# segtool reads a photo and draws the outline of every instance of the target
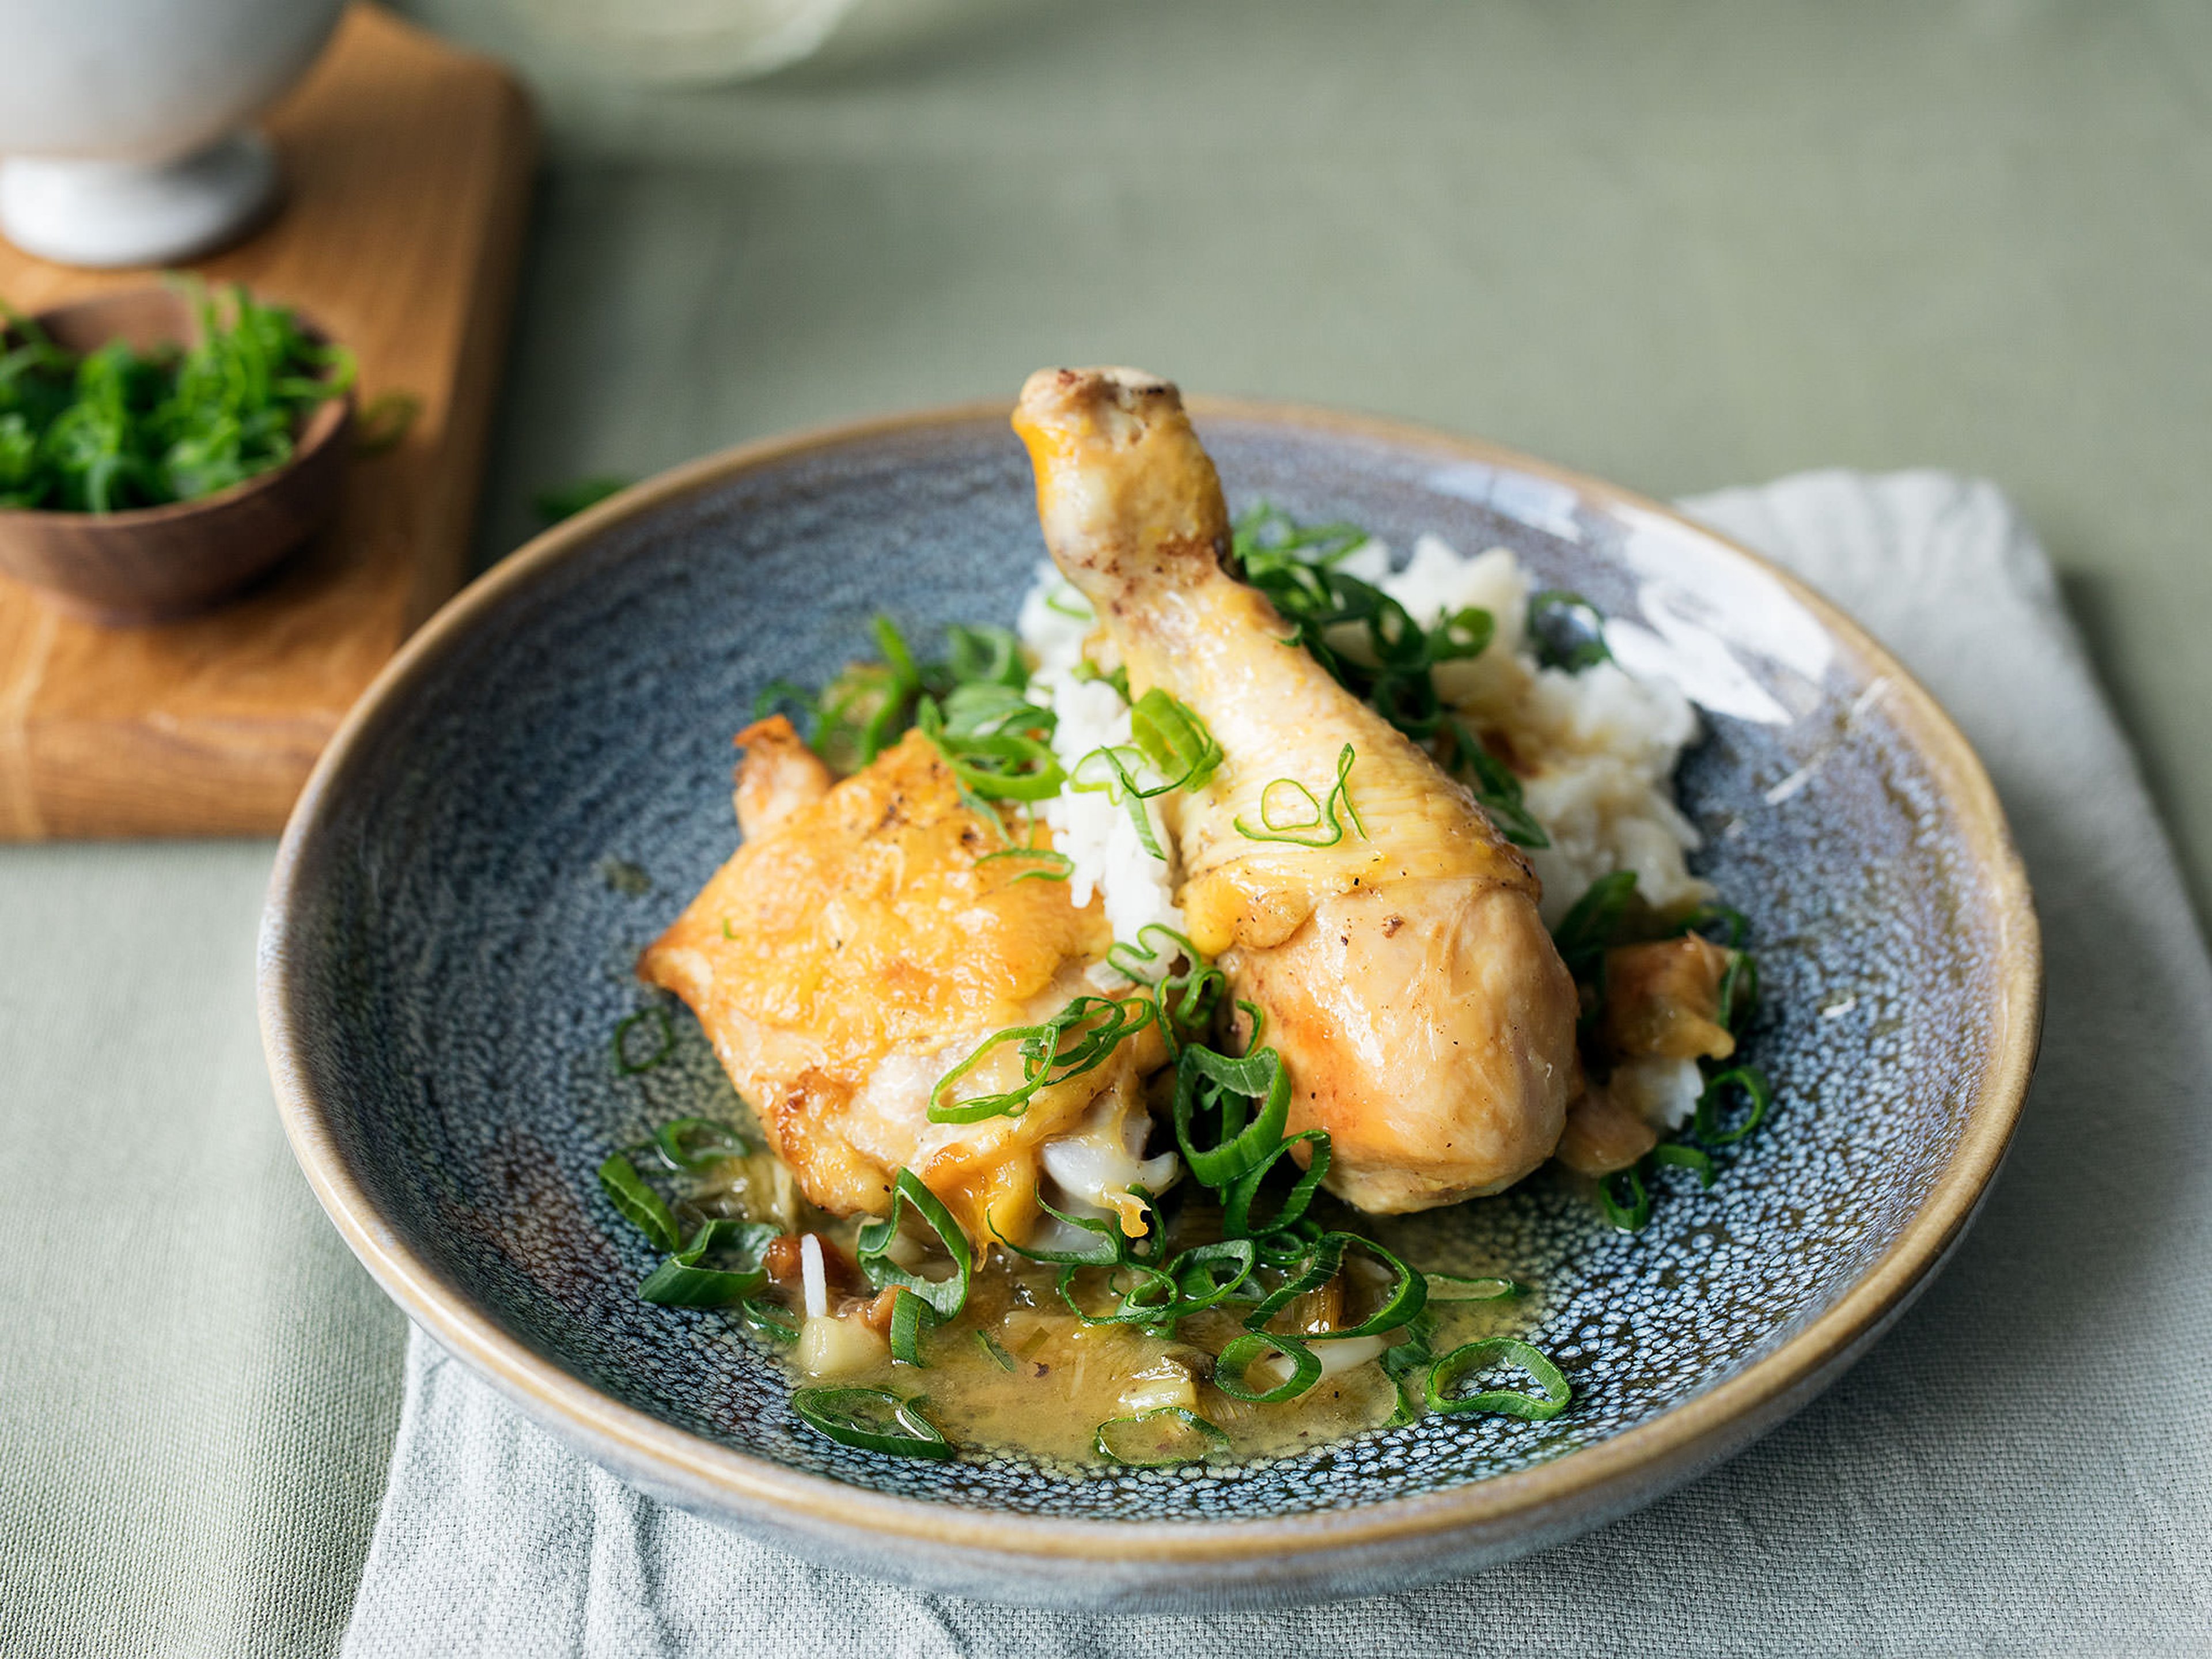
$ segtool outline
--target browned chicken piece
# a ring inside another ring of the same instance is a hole
[[[1014,880],[1021,866],[977,860],[1002,844],[1000,829],[963,804],[951,772],[918,731],[835,787],[785,720],[751,727],[736,799],[749,838],[639,963],[640,976],[680,996],[697,1015],[739,1094],[756,1108],[771,1145],[812,1202],[835,1213],[883,1212],[895,1172],[908,1166],[949,1204],[975,1239],[1025,1238],[1035,1219],[1040,1143],[1074,1128],[1091,1109],[1143,1111],[1137,1066],[1159,1051],[1133,1041],[1099,1069],[1038,1092],[1024,1115],[963,1125],[932,1124],[926,1115],[932,1086],[991,1032],[1050,1018],[1087,987],[1082,970],[1112,942],[1099,905],[1076,910],[1064,883]],[[1018,1057],[1003,1043],[962,1089],[1005,1088],[1018,1081]]]
[[[1722,1060],[1734,1054],[1735,1039],[1720,1022],[1721,986],[1735,953],[1694,933],[1675,939],[1613,948],[1605,956],[1601,1033],[1606,1044],[1620,1057],[1707,1058]]]
[[[1564,1129],[1554,1154],[1557,1160],[1578,1174],[1599,1177],[1634,1164],[1657,1144],[1658,1134],[1641,1114],[1617,1102],[1603,1085],[1586,1088],[1568,1109]]]
[[[1333,1139],[1329,1188],[1375,1214],[1415,1211],[1504,1188],[1545,1161],[1559,1139],[1574,1062],[1576,991],[1537,915],[1538,883],[1526,862],[1430,757],[1345,690],[1304,652],[1284,645],[1291,632],[1265,597],[1223,569],[1230,528],[1219,483],[1171,384],[1130,369],[1041,371],[1025,385],[1014,420],[1034,461],[1045,542],[1063,574],[1089,599],[1121,653],[1133,692],[1163,686],[1206,720],[1227,757],[1204,791],[1170,799],[1186,880],[1180,897],[1193,939],[1268,1016],[1267,1041],[1280,1051],[1294,1082],[1291,1128],[1325,1128]],[[1326,802],[1346,743],[1356,757],[1346,786],[1361,826],[1325,848],[1255,838],[1235,827],[1266,825],[1270,782],[1289,778]]]
[[[826,795],[835,781],[829,767],[807,747],[787,716],[777,714],[756,723],[738,734],[734,743],[745,752],[744,763],[738,769],[732,799],[742,836],[750,841],[762,836],[777,822]]]

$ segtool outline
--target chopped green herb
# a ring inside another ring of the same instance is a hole
[[[1316,849],[1334,847],[1344,840],[1346,820],[1364,840],[1367,835],[1348,791],[1348,778],[1356,760],[1356,750],[1347,742],[1339,752],[1335,783],[1326,798],[1319,800],[1304,783],[1287,778],[1274,779],[1262,788],[1260,804],[1261,828],[1255,830],[1241,816],[1233,820],[1233,827],[1248,839],[1285,842]]]
[[[1480,656],[1495,636],[1494,617],[1472,607],[1451,613],[1432,629],[1422,629],[1401,604],[1374,586],[1333,568],[1368,540],[1364,532],[1347,524],[1303,528],[1280,510],[1261,504],[1237,521],[1232,532],[1232,560],[1296,629],[1292,639],[1346,689],[1375,708],[1410,739],[1427,748],[1447,772],[1468,786],[1505,837],[1522,846],[1548,846],[1546,835],[1525,806],[1519,781],[1444,706],[1432,672],[1440,663]],[[1332,631],[1355,625],[1364,630],[1364,652],[1354,655],[1331,642]]]
[[[1021,1117],[1037,1092],[1103,1065],[1124,1038],[1140,1031],[1153,1016],[1153,1004],[1137,998],[1120,999],[1085,994],[1074,998],[1053,1018],[1036,1025],[1006,1028],[991,1035],[933,1086],[927,1114],[932,1122],[967,1123],[998,1116]],[[1013,1042],[1021,1065],[1023,1079],[1011,1090],[955,1099],[955,1085],[999,1047]]]
[[[672,1168],[691,1171],[707,1169],[726,1158],[748,1155],[753,1149],[745,1139],[722,1123],[703,1117],[688,1116],[675,1120],[657,1130],[654,1139],[662,1156]]]
[[[543,489],[532,497],[532,506],[543,522],[550,526],[577,515],[629,488],[635,480],[616,475],[595,475]]]
[[[987,1330],[978,1328],[973,1333],[975,1342],[986,1357],[1002,1370],[1010,1373],[1017,1370],[1017,1362],[1012,1354]]]
[[[896,1286],[914,1293],[942,1320],[952,1319],[965,1304],[974,1265],[974,1253],[967,1237],[942,1202],[910,1170],[901,1169],[894,1178],[890,1213],[864,1224],[856,1237],[856,1255],[859,1265],[878,1287]],[[909,1209],[921,1218],[954,1266],[954,1277],[933,1280],[900,1265],[888,1254],[899,1232],[902,1215]]]
[[[1545,590],[1532,595],[1528,602],[1527,628],[1540,665],[1577,674],[1613,658],[1605,639],[1603,617],[1585,598],[1565,590]]]
[[[644,1233],[655,1248],[669,1254],[683,1249],[677,1222],[666,1201],[647,1184],[627,1157],[617,1152],[603,1162],[596,1173],[604,1191],[623,1217]]]
[[[300,427],[313,408],[351,389],[357,371],[350,351],[313,340],[290,308],[259,302],[236,284],[211,295],[194,285],[191,291],[202,335],[194,345],[142,355],[118,338],[81,356],[59,348],[33,321],[0,302],[9,329],[0,338],[0,507],[103,514],[204,498],[290,461]]]
[[[1231,1451],[1230,1437],[1216,1425],[1182,1406],[1163,1405],[1099,1425],[1094,1437],[1094,1449],[1102,1458],[1130,1468],[1164,1468],[1211,1459]],[[1145,1426],[1164,1419],[1176,1424],[1183,1431],[1170,1443],[1153,1436],[1149,1444],[1141,1432]]]
[[[808,1426],[840,1444],[861,1449],[931,1459],[951,1458],[955,1449],[915,1404],[881,1389],[847,1388],[807,1388],[793,1393],[792,1409]]]
[[[1559,1416],[1571,1401],[1572,1389],[1553,1362],[1533,1345],[1516,1338],[1495,1337],[1466,1344],[1437,1361],[1429,1375],[1425,1399],[1429,1409],[1445,1413],[1491,1413],[1541,1422]],[[1525,1372],[1537,1385],[1534,1393],[1510,1389],[1492,1389],[1458,1397],[1452,1391],[1468,1379],[1501,1367],[1511,1367]]]
[[[620,1075],[632,1075],[650,1070],[665,1061],[673,1051],[675,1038],[673,1028],[665,1010],[656,1005],[634,1012],[617,1023],[611,1044],[615,1070]],[[642,1025],[650,1024],[653,1032],[649,1045],[641,1052],[639,1043],[632,1040],[632,1033]]]

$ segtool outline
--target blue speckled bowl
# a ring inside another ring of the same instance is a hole
[[[1778,1085],[1779,1109],[1707,1194],[1669,1187],[1642,1236],[1612,1233],[1586,1200],[1553,1178],[1407,1224],[1429,1260],[1454,1234],[1545,1291],[1538,1339],[1573,1378],[1575,1407],[1551,1424],[1436,1418],[1263,1466],[1067,1479],[1009,1457],[924,1465],[835,1447],[793,1419],[780,1372],[711,1315],[641,1304],[647,1249],[598,1194],[595,1164],[719,1079],[702,1043],[642,1077],[613,1075],[607,1036],[646,998],[631,963],[733,847],[730,738],[770,678],[818,682],[860,647],[871,612],[888,608],[930,638],[945,620],[1011,617],[1041,550],[1027,465],[1000,410],[959,410],[753,446],[645,484],[549,533],[450,604],[384,674],[333,742],[296,808],[281,851],[262,943],[262,1019],[279,1099],[298,1158],[345,1238],[407,1313],[534,1418],[643,1489],[819,1559],[967,1595],[1104,1607],[1255,1604],[1375,1592],[1443,1577],[1563,1538],[1643,1503],[1740,1449],[1831,1382],[1923,1286],[1968,1224],[2012,1132],[2037,1042],[2040,968],[2030,896],[1984,772],[1936,704],[1852,623],[1754,557],[1652,504],[1475,443],[1312,411],[1200,404],[1200,424],[1232,497],[1364,524],[1402,550],[1431,530],[1467,550],[1507,544],[1544,580],[1583,591],[1612,618],[1617,653],[1686,676],[1717,712],[1681,775],[1685,807],[1708,834],[1702,868],[1753,918],[1767,995],[1749,1048]]]

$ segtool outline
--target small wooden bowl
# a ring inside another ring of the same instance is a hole
[[[103,514],[0,508],[0,571],[42,590],[58,606],[106,625],[129,625],[170,619],[208,608],[264,574],[327,521],[336,507],[353,415],[350,394],[320,403],[309,413],[290,461],[222,491],[194,501]],[[36,313],[35,319],[61,347],[84,353],[118,337],[143,352],[162,344],[190,345],[198,336],[198,317],[186,298],[168,287],[149,285]],[[302,318],[302,328],[319,340],[325,337]]]

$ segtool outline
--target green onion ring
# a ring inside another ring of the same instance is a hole
[[[748,1141],[726,1125],[705,1117],[686,1116],[673,1121],[656,1131],[655,1142],[663,1158],[673,1167],[687,1170],[702,1170],[729,1158],[746,1156],[753,1150]],[[721,1144],[699,1152],[689,1152],[683,1144],[686,1137],[718,1136]]]
[[[1706,1084],[1696,1106],[1692,1131],[1696,1139],[1711,1146],[1726,1146],[1742,1139],[1759,1125],[1772,1102],[1771,1085],[1759,1067],[1742,1064],[1714,1075]],[[1741,1088],[1750,1103],[1750,1109],[1740,1127],[1723,1133],[1718,1127],[1720,1107],[1729,1088]]]
[[[1132,1416],[1111,1419],[1099,1425],[1094,1437],[1094,1448],[1100,1456],[1121,1466],[1132,1468],[1167,1468],[1199,1461],[1207,1461],[1231,1449],[1231,1437],[1219,1427],[1186,1407],[1165,1404],[1139,1412]],[[1110,1443],[1110,1431],[1122,1425],[1139,1425],[1164,1416],[1172,1417],[1203,1437],[1206,1449],[1192,1455],[1170,1455],[1163,1458],[1146,1459],[1121,1455]]]
[[[618,1022],[611,1042],[615,1069],[619,1075],[633,1075],[652,1069],[667,1059],[675,1044],[675,1034],[665,1011],[657,1005],[636,1011]],[[649,1054],[633,1062],[629,1055],[629,1035],[635,1027],[647,1019],[658,1022],[659,1041]]]
[[[674,1253],[683,1247],[675,1216],[661,1196],[646,1183],[627,1156],[617,1152],[601,1163],[597,1172],[601,1187],[617,1211],[662,1252]]]
[[[1004,1372],[1012,1373],[1017,1370],[1017,1360],[988,1331],[978,1328],[973,1333],[976,1344],[989,1360]]]
[[[856,1449],[929,1459],[945,1459],[954,1455],[954,1448],[915,1405],[886,1390],[864,1388],[805,1388],[791,1396],[792,1410],[810,1427],[838,1443]]]
[[[665,1258],[638,1287],[640,1299],[659,1305],[715,1309],[744,1302],[760,1295],[767,1288],[768,1276],[763,1269],[729,1270],[699,1266],[708,1251],[722,1243],[726,1235],[734,1235],[740,1248],[757,1260],[768,1240],[776,1235],[774,1227],[718,1218],[703,1224],[687,1248]]]
[[[1175,1277],[1163,1268],[1135,1261],[1123,1261],[1100,1270],[1109,1273],[1108,1288],[1121,1297],[1112,1311],[1096,1315],[1085,1309],[1073,1293],[1074,1279],[1091,1264],[1073,1262],[1062,1265],[1057,1277],[1057,1291],[1063,1302],[1084,1325],[1091,1326],[1122,1324],[1149,1326],[1165,1322],[1178,1305],[1182,1292]],[[1114,1278],[1126,1272],[1138,1276],[1136,1285],[1125,1290],[1115,1285]],[[1158,1292],[1147,1299],[1147,1291]]]
[[[1680,1141],[1662,1142],[1653,1148],[1649,1156],[1654,1164],[1690,1168],[1698,1176],[1701,1188],[1710,1188],[1716,1177],[1715,1166],[1710,1155],[1699,1147]]]
[[[902,1287],[896,1289],[889,1334],[889,1344],[894,1362],[926,1369],[927,1363],[920,1356],[919,1340],[927,1329],[931,1309],[920,1295]]]
[[[890,1213],[862,1225],[856,1238],[856,1257],[861,1268],[878,1288],[896,1285],[911,1291],[928,1304],[941,1321],[949,1321],[961,1310],[967,1298],[974,1263],[973,1250],[966,1235],[942,1202],[909,1169],[900,1169],[894,1179]],[[910,1206],[932,1229],[956,1267],[956,1278],[944,1280],[931,1279],[899,1265],[886,1254],[898,1235],[902,1212]]]
[[[1006,859],[1017,858],[1037,861],[1038,867],[1023,870],[1011,878],[1008,885],[1031,879],[1066,881],[1072,875],[1076,864],[1071,856],[1056,849],[1022,847],[1005,848],[980,856],[975,862],[979,866]]]
[[[1233,1399],[1254,1404],[1279,1404],[1292,1400],[1310,1389],[1322,1376],[1322,1361],[1299,1337],[1249,1331],[1230,1342],[1218,1357],[1212,1383],[1218,1390]],[[1272,1352],[1289,1359],[1293,1366],[1292,1375],[1278,1387],[1263,1392],[1254,1392],[1243,1386],[1251,1366]]]
[[[1178,1142],[1192,1175],[1205,1186],[1224,1188],[1258,1165],[1282,1139],[1291,1094],[1291,1079],[1276,1051],[1267,1048],[1241,1058],[1232,1058],[1199,1046],[1185,1048],[1176,1066],[1172,1115]],[[1215,1085],[1212,1103],[1222,1113],[1224,1140],[1213,1147],[1200,1149],[1192,1139],[1192,1120],[1198,1108],[1198,1091],[1205,1082]],[[1261,1101],[1260,1114],[1248,1125],[1243,1122],[1244,1107],[1231,1103],[1251,1099]]]
[[[1340,1269],[1346,1243],[1355,1236],[1340,1231],[1325,1233],[1307,1247],[1284,1284],[1261,1301],[1244,1322],[1249,1331],[1261,1332],[1267,1321],[1299,1297],[1325,1285]]]
[[[1364,1250],[1393,1270],[1396,1277],[1377,1310],[1356,1325],[1326,1331],[1302,1333],[1302,1339],[1308,1342],[1332,1341],[1382,1334],[1406,1325],[1420,1314],[1425,1305],[1428,1291],[1425,1276],[1412,1269],[1376,1242],[1357,1234],[1343,1233],[1329,1236],[1344,1240],[1339,1250],[1339,1262],[1355,1248]]]
[[[1640,1162],[1607,1173],[1597,1178],[1597,1194],[1601,1208],[1610,1224],[1620,1231],[1632,1234],[1639,1231],[1648,1224],[1652,1206],[1652,1195],[1644,1178]]]
[[[1291,1225],[1303,1217],[1328,1172],[1331,1158],[1331,1141],[1326,1130],[1308,1130],[1283,1139],[1224,1191],[1222,1229],[1225,1237],[1237,1238],[1273,1233]],[[1261,1187],[1273,1165],[1301,1143],[1312,1146],[1310,1161],[1285,1195],[1276,1216],[1263,1224],[1254,1224],[1250,1214]]]
[[[1429,1288],[1429,1300],[1433,1303],[1470,1302],[1516,1299],[1528,1294],[1528,1286],[1513,1279],[1499,1276],[1468,1277],[1441,1273],[1431,1273],[1425,1274]]]
[[[1425,1402],[1430,1409],[1448,1414],[1488,1413],[1534,1421],[1550,1420],[1565,1410],[1572,1397],[1572,1388],[1551,1359],[1528,1342],[1511,1337],[1493,1337],[1463,1345],[1435,1363],[1425,1385]],[[1538,1394],[1504,1389],[1485,1390],[1461,1398],[1451,1397],[1450,1390],[1467,1377],[1498,1364],[1510,1364],[1528,1373],[1537,1383]]]

